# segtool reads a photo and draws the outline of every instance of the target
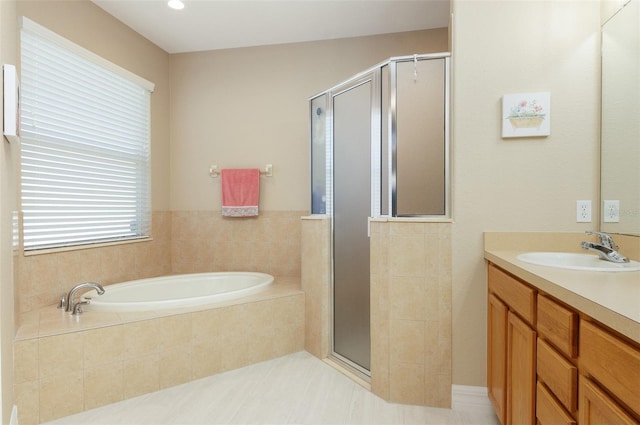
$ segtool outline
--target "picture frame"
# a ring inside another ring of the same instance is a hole
[[[551,113],[550,92],[531,93],[505,94],[502,99],[502,138],[543,137],[550,135],[551,123]]]

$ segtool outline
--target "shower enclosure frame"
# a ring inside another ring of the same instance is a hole
[[[333,172],[334,98],[347,91],[371,81],[371,137],[370,146],[371,196],[370,217],[378,218],[402,217],[451,219],[451,170],[450,147],[450,84],[451,56],[449,52],[437,53],[392,57],[332,87],[309,98],[310,116],[314,114],[313,100],[324,98],[326,114],[324,134],[325,150],[325,163],[332,170],[325,175],[325,210],[319,213],[331,217],[330,268],[330,299],[329,308],[330,350],[329,357],[340,364],[365,381],[370,381],[371,371],[335,351],[334,328],[334,305],[335,281],[333,200],[334,190]],[[397,82],[397,64],[401,62],[415,62],[442,58],[444,62],[444,206],[444,214],[410,214],[398,215],[397,208]],[[311,128],[310,141],[312,146],[310,156],[312,207],[312,214],[319,214],[314,209],[313,150],[313,128]],[[384,118],[382,104],[383,78],[388,78],[389,96],[389,106]],[[386,120],[386,134],[382,134],[384,126],[382,120]],[[383,70],[388,66],[388,75],[383,77]],[[383,155],[382,149],[386,150]]]

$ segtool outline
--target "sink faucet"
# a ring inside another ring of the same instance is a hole
[[[80,309],[75,309],[74,299],[77,292],[82,289],[91,288],[95,289],[100,296],[105,293],[104,288],[99,284],[91,282],[85,282],[76,285],[71,289],[66,297],[66,303],[61,298],[61,306],[65,306],[65,311],[70,312],[73,314],[77,314],[83,310]]]
[[[586,250],[593,250],[599,255],[600,259],[617,263],[628,263],[630,259],[618,252],[619,246],[614,242],[612,237],[608,233],[599,232],[585,231],[586,235],[596,235],[598,239],[598,243],[590,242],[585,241],[581,243],[582,248]]]

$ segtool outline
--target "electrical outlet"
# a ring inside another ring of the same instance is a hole
[[[592,222],[591,213],[591,200],[578,200],[576,204],[576,222]]]
[[[603,221],[605,222],[616,223],[620,221],[620,200],[604,200],[603,213]]]

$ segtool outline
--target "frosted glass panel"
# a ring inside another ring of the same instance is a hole
[[[368,229],[368,218],[371,213],[371,184],[370,180],[371,134],[371,82],[369,81],[336,95],[333,102],[334,138],[334,257],[334,351],[365,369],[370,370],[369,246]]]
[[[401,62],[397,64],[397,115],[396,176],[397,216],[426,215],[444,215],[446,202],[445,197],[446,186],[445,165],[445,59],[433,59],[414,62]]]

